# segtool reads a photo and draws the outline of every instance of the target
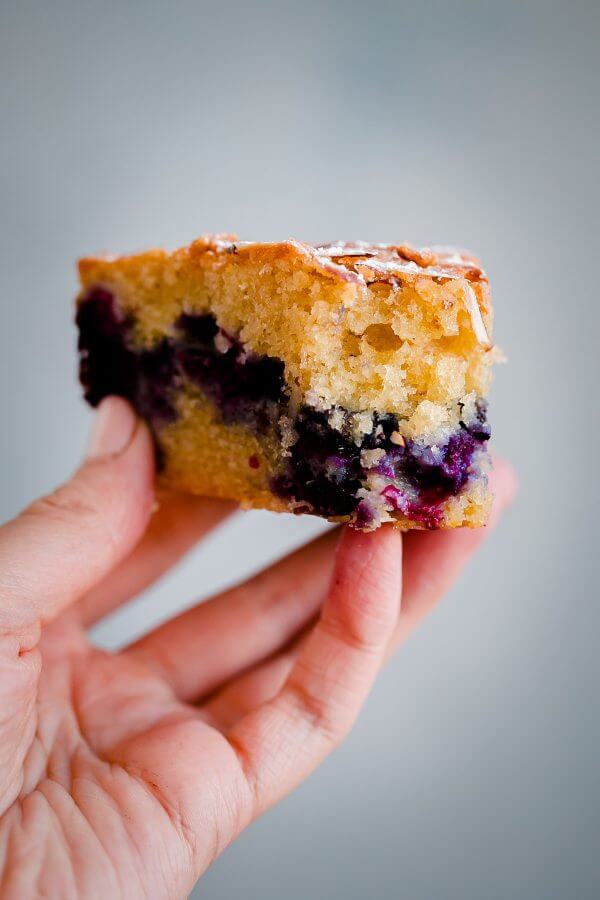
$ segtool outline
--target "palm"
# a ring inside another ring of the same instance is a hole
[[[59,866],[46,873],[60,896],[68,896],[69,886],[85,895],[88,887],[104,896],[185,896],[198,875],[253,817],[253,798],[238,757],[225,735],[240,717],[277,692],[295,654],[288,649],[227,683],[221,691],[213,691],[215,667],[194,666],[192,690],[210,689],[209,702],[186,702],[179,698],[167,676],[156,672],[166,661],[158,655],[150,666],[143,661],[144,645],[118,654],[105,653],[91,645],[79,620],[67,613],[46,628],[19,675],[20,689],[16,699],[11,754],[24,761],[22,770],[0,787],[0,796],[16,798],[5,814],[4,825],[33,812],[32,829],[46,828],[50,819],[59,825],[48,839],[58,846],[63,835],[67,840],[71,859],[85,858],[85,868]],[[229,592],[224,605],[235,606],[240,594]],[[44,676],[38,683],[37,656]],[[246,655],[242,650],[238,662],[243,668]],[[29,852],[25,841],[18,854]],[[12,703],[7,691],[5,705]]]
[[[178,700],[167,682],[125,655],[111,656],[91,647],[77,624],[60,619],[47,630],[40,645],[44,674],[23,737],[24,773],[33,790],[24,784],[25,798],[17,801],[8,814],[36,815],[39,828],[46,828],[51,820],[61,824],[54,836],[58,852],[61,831],[67,841],[71,860],[86,858],[85,868],[60,866],[48,873],[58,895],[68,896],[68,887],[75,884],[84,896],[91,885],[101,896],[184,896],[199,873],[250,817],[250,799],[236,755],[220,731],[204,722],[202,711]],[[230,811],[229,821],[223,821],[224,808]]]
[[[249,823],[303,780],[349,729],[385,656],[441,595],[483,536],[479,533],[410,535],[405,541],[402,616],[398,619],[400,584],[400,536],[384,528],[377,535],[346,534],[333,564],[335,533],[329,533],[249,581],[169,621],[118,654],[107,654],[89,644],[86,628],[155,579],[232,509],[228,504],[166,496],[140,542],[152,505],[151,449],[146,435],[139,433],[123,456],[88,463],[73,483],[0,530],[0,644],[0,892],[8,897],[48,896],[182,897],[221,850]],[[101,503],[111,526],[98,522],[96,503]]]

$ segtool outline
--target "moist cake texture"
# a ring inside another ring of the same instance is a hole
[[[149,424],[154,437],[161,481],[179,490],[237,500],[245,506],[310,513],[370,530],[389,520],[402,529],[484,525],[489,508],[486,403],[491,366],[497,354],[491,341],[492,315],[487,278],[476,259],[459,250],[356,242],[313,246],[296,242],[252,243],[221,235],[204,237],[177,251],[154,250],[132,256],[85,258],[80,263],[81,290],[77,306],[81,380],[87,401],[94,406],[110,393],[126,397]]]

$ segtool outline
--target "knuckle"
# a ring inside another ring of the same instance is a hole
[[[106,503],[110,498],[109,490],[100,495],[84,478],[76,478],[72,482],[33,502],[22,514],[27,518],[53,522],[59,526],[76,527],[79,533],[93,534],[95,539],[111,544],[116,540],[111,522],[110,505]]]
[[[327,635],[338,643],[363,656],[377,656],[382,654],[388,630],[388,617],[382,615],[377,608],[366,608],[364,601],[358,602],[355,607],[352,603],[341,614],[333,618],[323,618],[320,626]]]
[[[31,504],[26,513],[32,516],[55,519],[60,521],[78,518],[92,519],[97,516],[97,509],[88,492],[74,483],[66,487],[62,487]]]
[[[344,726],[345,716],[340,708],[329,700],[315,694],[306,687],[302,681],[296,680],[287,685],[295,716],[303,721],[311,732],[317,732],[330,746],[337,746],[343,738],[347,730]]]

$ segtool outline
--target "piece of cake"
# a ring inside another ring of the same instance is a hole
[[[233,235],[205,236],[177,251],[154,250],[132,256],[85,258],[79,264],[82,288],[78,300],[80,375],[87,401],[96,406],[109,393],[126,397],[149,424],[155,440],[158,470],[165,485],[196,494],[233,499],[248,507],[314,514],[369,530],[389,521],[403,529],[484,525],[489,508],[486,403],[491,365],[496,355],[491,340],[492,313],[487,279],[476,259],[453,249],[355,242],[313,246],[293,241],[274,243],[238,242]]]

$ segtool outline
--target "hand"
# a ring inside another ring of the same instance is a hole
[[[21,900],[40,894],[50,897],[185,897],[198,877],[243,828],[307,777],[348,733],[385,658],[444,593],[485,536],[487,530],[400,534],[386,527],[370,534],[333,530],[239,586],[172,619],[117,655],[95,649],[86,637],[86,628],[160,576],[192,545],[233,510],[231,503],[166,495],[154,515],[153,458],[150,436],[124,401],[110,397],[99,409],[86,462],[67,485],[35,504],[0,530],[0,895]],[[496,518],[514,490],[510,469],[495,466]]]

